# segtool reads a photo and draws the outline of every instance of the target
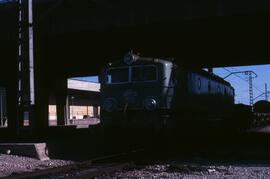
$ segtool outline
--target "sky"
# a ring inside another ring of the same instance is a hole
[[[270,91],[270,65],[258,65],[254,66],[244,66],[232,67],[218,68],[214,68],[213,72],[217,75],[221,77],[224,77],[231,73],[227,71],[235,72],[238,71],[244,71],[249,70],[253,71],[258,75],[257,78],[253,78],[253,94],[254,98],[265,92],[265,83],[266,83],[268,87],[268,91]],[[249,89],[248,76],[243,73],[240,73],[236,75],[232,75],[225,79],[227,81],[231,83],[235,90],[235,103],[238,103],[249,104]],[[259,100],[264,100],[266,95],[262,95],[262,96],[254,100],[254,103]],[[270,97],[270,93],[268,96],[268,101]]]
[[[89,76],[85,77],[81,77],[71,78],[77,80],[86,81],[98,83],[98,76]]]
[[[9,2],[16,1],[14,0],[0,0],[0,4],[6,3]]]
[[[258,75],[257,78],[253,78],[253,94],[254,98],[255,98],[265,92],[265,83],[267,83],[268,87],[268,91],[270,91],[270,65],[258,65],[254,66],[240,66],[234,67],[214,68],[213,70],[214,74],[215,74],[221,77],[225,77],[232,72],[246,71],[248,70],[253,71]],[[249,89],[248,76],[243,73],[238,73],[240,74],[230,76],[225,80],[231,83],[235,90],[235,103],[238,103],[249,104]],[[90,77],[82,77],[72,78],[75,79],[81,80],[85,81],[98,82],[98,77],[96,76],[92,76]],[[266,95],[263,95],[255,100],[254,99],[254,103],[259,100],[264,100],[265,96]],[[268,99],[270,99],[270,93],[269,95]]]

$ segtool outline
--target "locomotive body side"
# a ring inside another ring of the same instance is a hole
[[[184,125],[186,121],[194,123],[210,120],[219,121],[226,120],[231,117],[234,101],[234,88],[227,82],[219,77],[202,70],[191,70],[178,67],[173,62],[166,60],[138,57],[137,60],[131,63],[120,61],[109,64],[101,73],[99,78],[101,85],[101,99],[102,103],[101,110],[101,123],[105,130],[112,129],[124,129],[128,130],[133,129],[137,132],[144,129],[150,131],[154,130],[159,131],[165,128],[171,130],[176,130],[179,126]]]
[[[234,90],[229,83],[218,77],[208,73],[204,71],[186,71],[187,75],[187,96],[185,99],[186,103],[184,112],[185,111],[192,114],[195,114],[194,118],[200,119],[201,117],[211,119],[220,119],[224,118],[226,114],[230,114],[234,103]]]

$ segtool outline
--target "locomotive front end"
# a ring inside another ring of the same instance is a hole
[[[169,95],[171,89],[170,85],[171,78],[167,78],[172,71],[173,63],[169,61],[157,59],[140,57],[131,53],[126,54],[123,59],[123,60],[108,64],[108,65],[102,72],[100,76],[101,90],[101,99],[102,103],[101,114],[101,122],[103,126],[110,128],[116,127],[123,128],[136,128],[134,129],[143,128],[147,129],[150,127],[154,127],[159,123],[157,118],[168,111],[170,109],[172,96]]]

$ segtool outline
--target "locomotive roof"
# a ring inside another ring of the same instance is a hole
[[[200,74],[206,77],[219,82],[229,86],[231,86],[231,84],[227,81],[220,77],[212,73],[210,73],[204,70],[200,69],[196,70],[190,70],[196,73]]]
[[[149,57],[139,57],[133,64],[137,65],[138,64],[150,64],[154,63],[165,64],[173,64],[173,61],[164,59],[153,58]],[[186,71],[190,71],[196,73],[197,73],[208,78],[224,84],[230,86],[232,85],[230,83],[226,81],[222,78],[212,73],[210,73],[201,69],[188,69],[187,67]],[[111,63],[110,62],[108,67],[114,67],[123,66],[127,66],[127,65],[123,60],[119,60]]]
[[[139,64],[146,64],[155,63],[168,64],[172,64],[172,62],[168,60],[160,59],[156,58],[144,57],[139,57],[133,64],[133,65],[136,64],[134,65]],[[122,60],[117,60],[119,61],[115,61],[111,63],[109,63],[109,67],[127,66],[127,64]]]

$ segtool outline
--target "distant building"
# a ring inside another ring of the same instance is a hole
[[[68,79],[67,85],[68,87],[68,107],[67,116],[68,120],[65,122],[68,124],[75,124],[79,122],[77,121],[84,120],[84,124],[88,125],[91,123],[91,119],[92,119],[96,121],[97,118],[99,122],[100,108],[100,84],[98,83],[91,82],[74,79]],[[50,99],[49,102],[49,125],[57,125],[56,105],[54,99]],[[85,123],[85,119],[89,121],[89,123]]]

